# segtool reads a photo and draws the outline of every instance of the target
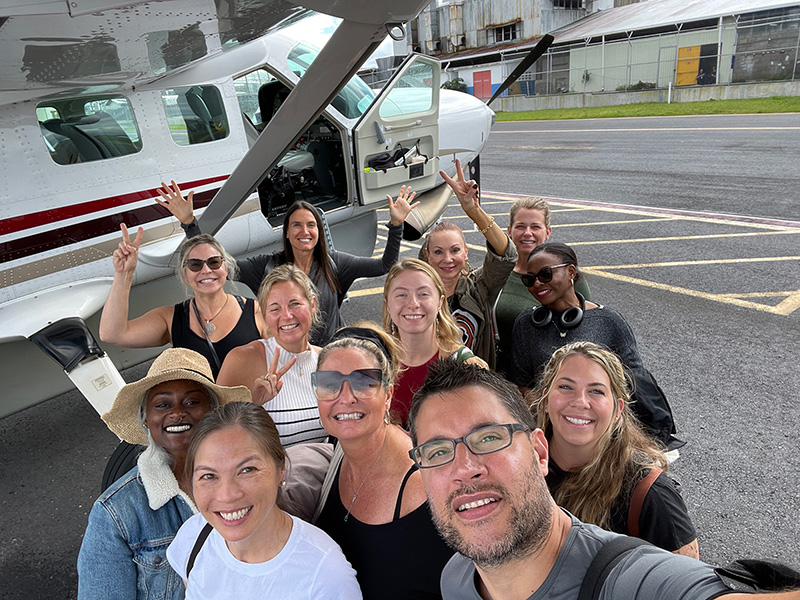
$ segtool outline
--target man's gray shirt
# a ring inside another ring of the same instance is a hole
[[[600,600],[707,600],[732,591],[723,584],[710,565],[685,556],[673,554],[652,546],[639,546],[633,550],[610,573],[602,589]],[[572,527],[553,567],[543,584],[527,600],[576,600],[585,574],[590,564],[605,542],[620,536],[592,525],[584,524],[572,516]],[[444,600],[482,600],[476,588],[476,568],[471,560],[460,554],[455,554],[442,572],[441,587]]]

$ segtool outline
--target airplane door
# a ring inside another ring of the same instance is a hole
[[[440,64],[436,60],[420,55],[413,55],[406,60],[359,121],[354,129],[355,160],[362,203],[367,204],[385,201],[386,195],[396,196],[401,185],[410,185],[419,193],[434,187],[439,167],[438,123],[439,111]]]

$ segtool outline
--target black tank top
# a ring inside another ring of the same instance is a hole
[[[347,511],[341,501],[338,491],[340,469],[337,474],[326,503],[316,524],[340,545],[346,557],[356,571],[364,600],[424,600],[441,599],[440,580],[442,570],[454,553],[439,535],[432,522],[426,502],[403,518],[399,517],[403,493],[407,480],[416,468],[412,466],[404,478],[396,502],[393,520],[388,523],[376,525],[362,523],[351,515],[344,521]]]
[[[174,306],[174,310],[171,329],[172,347],[187,348],[195,351],[207,358],[211,367],[215,380],[218,375],[219,371],[212,356],[206,339],[190,329],[191,300],[187,300]],[[255,304],[253,300],[235,296],[241,307],[242,313],[237,323],[228,335],[213,344],[215,350],[221,364],[232,349],[249,343],[261,337],[255,321],[254,310]]]

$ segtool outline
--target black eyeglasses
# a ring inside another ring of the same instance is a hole
[[[198,272],[202,270],[204,264],[207,264],[210,269],[216,270],[223,266],[224,260],[222,256],[213,256],[206,259],[191,258],[183,261],[183,266],[194,272]]]
[[[440,439],[429,441],[410,450],[409,456],[419,468],[431,468],[444,465],[454,460],[456,447],[459,442],[463,443],[474,455],[482,455],[496,452],[510,446],[513,440],[513,434],[518,431],[531,432],[530,427],[517,423],[512,424],[499,424],[482,427],[458,439]]]
[[[358,369],[346,375],[336,371],[318,371],[311,373],[311,383],[316,395],[319,400],[335,400],[341,392],[344,382],[348,382],[353,394],[357,399],[366,400],[374,398],[378,390],[385,381],[381,370],[376,368]]]
[[[520,275],[522,283],[528,288],[534,287],[536,280],[538,279],[543,283],[547,283],[551,281],[553,277],[553,269],[567,266],[572,263],[563,263],[561,264],[545,267],[544,267],[534,274],[530,273],[525,273]]]

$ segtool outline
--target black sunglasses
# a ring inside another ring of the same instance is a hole
[[[543,283],[547,283],[551,281],[553,277],[553,269],[568,266],[572,263],[564,263],[556,265],[544,267],[534,274],[530,273],[525,273],[520,275],[520,279],[525,287],[530,288],[534,287],[536,280],[538,279]]]
[[[213,256],[206,259],[193,258],[184,260],[183,266],[194,272],[198,272],[202,270],[204,264],[207,264],[210,269],[216,270],[223,266],[224,260],[222,256]]]
[[[341,392],[344,382],[348,382],[354,396],[358,399],[366,400],[374,398],[384,381],[381,370],[376,368],[358,369],[346,375],[336,371],[316,371],[311,374],[311,383],[318,400],[335,400]]]

